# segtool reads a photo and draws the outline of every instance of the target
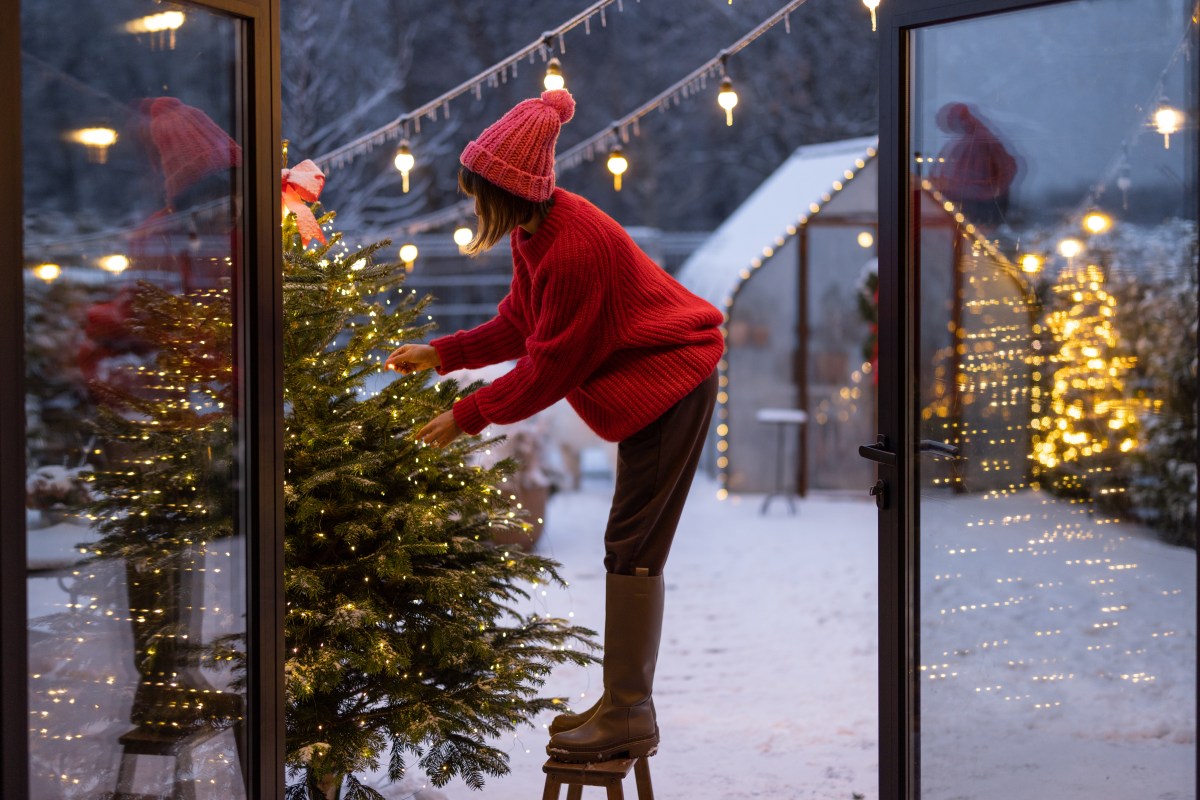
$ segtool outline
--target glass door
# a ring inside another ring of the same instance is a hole
[[[932,18],[908,29],[897,60],[907,76],[907,111],[899,141],[903,231],[898,281],[905,285],[908,377],[901,464],[906,470],[907,602],[907,795],[932,800],[1003,798],[1196,797],[1197,69],[1195,0],[1090,0],[1032,7],[944,22]]]
[[[277,108],[272,107],[270,3],[168,3],[157,0],[108,0],[63,6],[23,0],[20,6],[20,149],[23,226],[19,295],[3,301],[24,316],[23,378],[0,388],[5,399],[24,394],[24,456],[5,450],[6,473],[23,460],[24,524],[6,507],[5,530],[23,533],[23,563],[5,558],[4,576],[24,584],[24,645],[4,652],[6,676],[15,657],[25,660],[24,690],[6,684],[5,724],[18,714],[27,736],[20,750],[6,739],[6,756],[21,753],[22,768],[7,764],[5,785],[30,798],[236,798],[279,795],[281,727],[278,552],[279,353]],[[0,439],[19,429],[6,414]]]

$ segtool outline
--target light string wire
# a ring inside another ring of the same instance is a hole
[[[590,35],[590,20],[599,13],[602,27],[607,25],[605,9],[615,2],[622,12],[624,0],[599,0],[555,29],[545,31],[538,39],[432,100],[403,114],[392,121],[337,148],[311,159],[324,170],[340,167],[384,142],[398,138],[407,139],[411,133],[420,133],[422,118],[437,122],[439,110],[443,119],[449,118],[449,102],[471,91],[479,100],[485,83],[493,87],[517,75],[517,65],[522,59],[529,58],[531,62],[539,54],[545,63],[557,45],[557,52],[566,53],[565,34],[583,24]]]
[[[559,173],[595,159],[598,152],[603,152],[618,141],[628,142],[631,134],[640,135],[639,121],[654,110],[665,111],[669,106],[705,88],[708,79],[714,75],[724,75],[726,59],[742,50],[780,22],[784,22],[786,31],[790,33],[789,15],[808,0],[792,0],[737,41],[633,111],[614,121],[604,129],[574,145],[556,157],[556,168]],[[459,221],[466,216],[473,203],[468,199],[439,210],[415,217],[399,226],[409,237]]]
[[[1078,221],[1093,208],[1097,206],[1101,197],[1127,164],[1129,149],[1136,144],[1139,138],[1151,129],[1146,117],[1153,112],[1158,103],[1164,99],[1166,83],[1170,72],[1182,55],[1188,62],[1193,60],[1191,49],[1194,28],[1200,25],[1200,0],[1194,4],[1189,23],[1184,31],[1178,44],[1160,74],[1150,94],[1149,102],[1141,109],[1142,113],[1129,134],[1122,142],[1122,153],[1113,161],[1104,175],[1093,187],[1069,219],[1073,221]],[[1190,124],[1196,125],[1194,118]]]

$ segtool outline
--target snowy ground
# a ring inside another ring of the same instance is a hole
[[[1195,797],[1196,553],[1162,544],[1142,530],[1034,492],[1003,496],[931,494],[923,502],[921,679],[922,800],[993,800],[1000,798],[1183,800]],[[696,800],[878,797],[875,506],[866,500],[817,495],[800,501],[794,517],[778,502],[762,517],[759,495],[716,501],[714,485],[699,479],[688,504],[667,570],[667,610],[656,692],[663,742],[651,765],[657,797]],[[55,679],[80,703],[56,705],[46,724],[65,773],[114,758],[109,732],[126,729],[127,709],[107,708],[100,676],[128,673],[129,643],[109,637],[106,651],[64,652],[61,638],[35,688]],[[612,486],[592,483],[583,491],[558,493],[551,501],[539,551],[558,560],[571,587],[536,598],[533,611],[565,616],[594,629],[603,629],[602,531]],[[474,793],[458,781],[442,789],[380,785],[390,800],[454,800],[541,797],[547,716],[500,744],[511,756],[512,772]],[[599,668],[561,668],[544,690],[588,706],[601,686]],[[31,611],[38,615],[61,611],[67,598],[54,580],[31,580]],[[237,767],[223,760],[220,771],[233,789]],[[229,743],[213,742],[212,760],[233,751]],[[62,731],[88,734],[85,741],[61,741]],[[120,608],[121,597],[102,602]]]

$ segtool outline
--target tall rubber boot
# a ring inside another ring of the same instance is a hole
[[[599,707],[601,701],[597,700],[593,705],[579,713],[567,712],[556,716],[551,722],[549,726],[549,732],[552,737],[559,733],[577,728],[589,719]]]
[[[561,762],[592,762],[653,755],[657,750],[659,735],[652,698],[652,690],[661,635],[664,599],[664,583],[662,575],[650,577],[643,568],[634,576],[607,574],[603,669],[604,693],[592,714],[577,727],[554,734],[547,746],[547,754]]]

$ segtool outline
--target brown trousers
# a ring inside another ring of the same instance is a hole
[[[605,566],[608,572],[631,576],[638,567],[648,568],[651,576],[662,573],[705,441],[717,392],[718,376],[715,372],[652,423],[619,443],[614,498],[605,534]]]

